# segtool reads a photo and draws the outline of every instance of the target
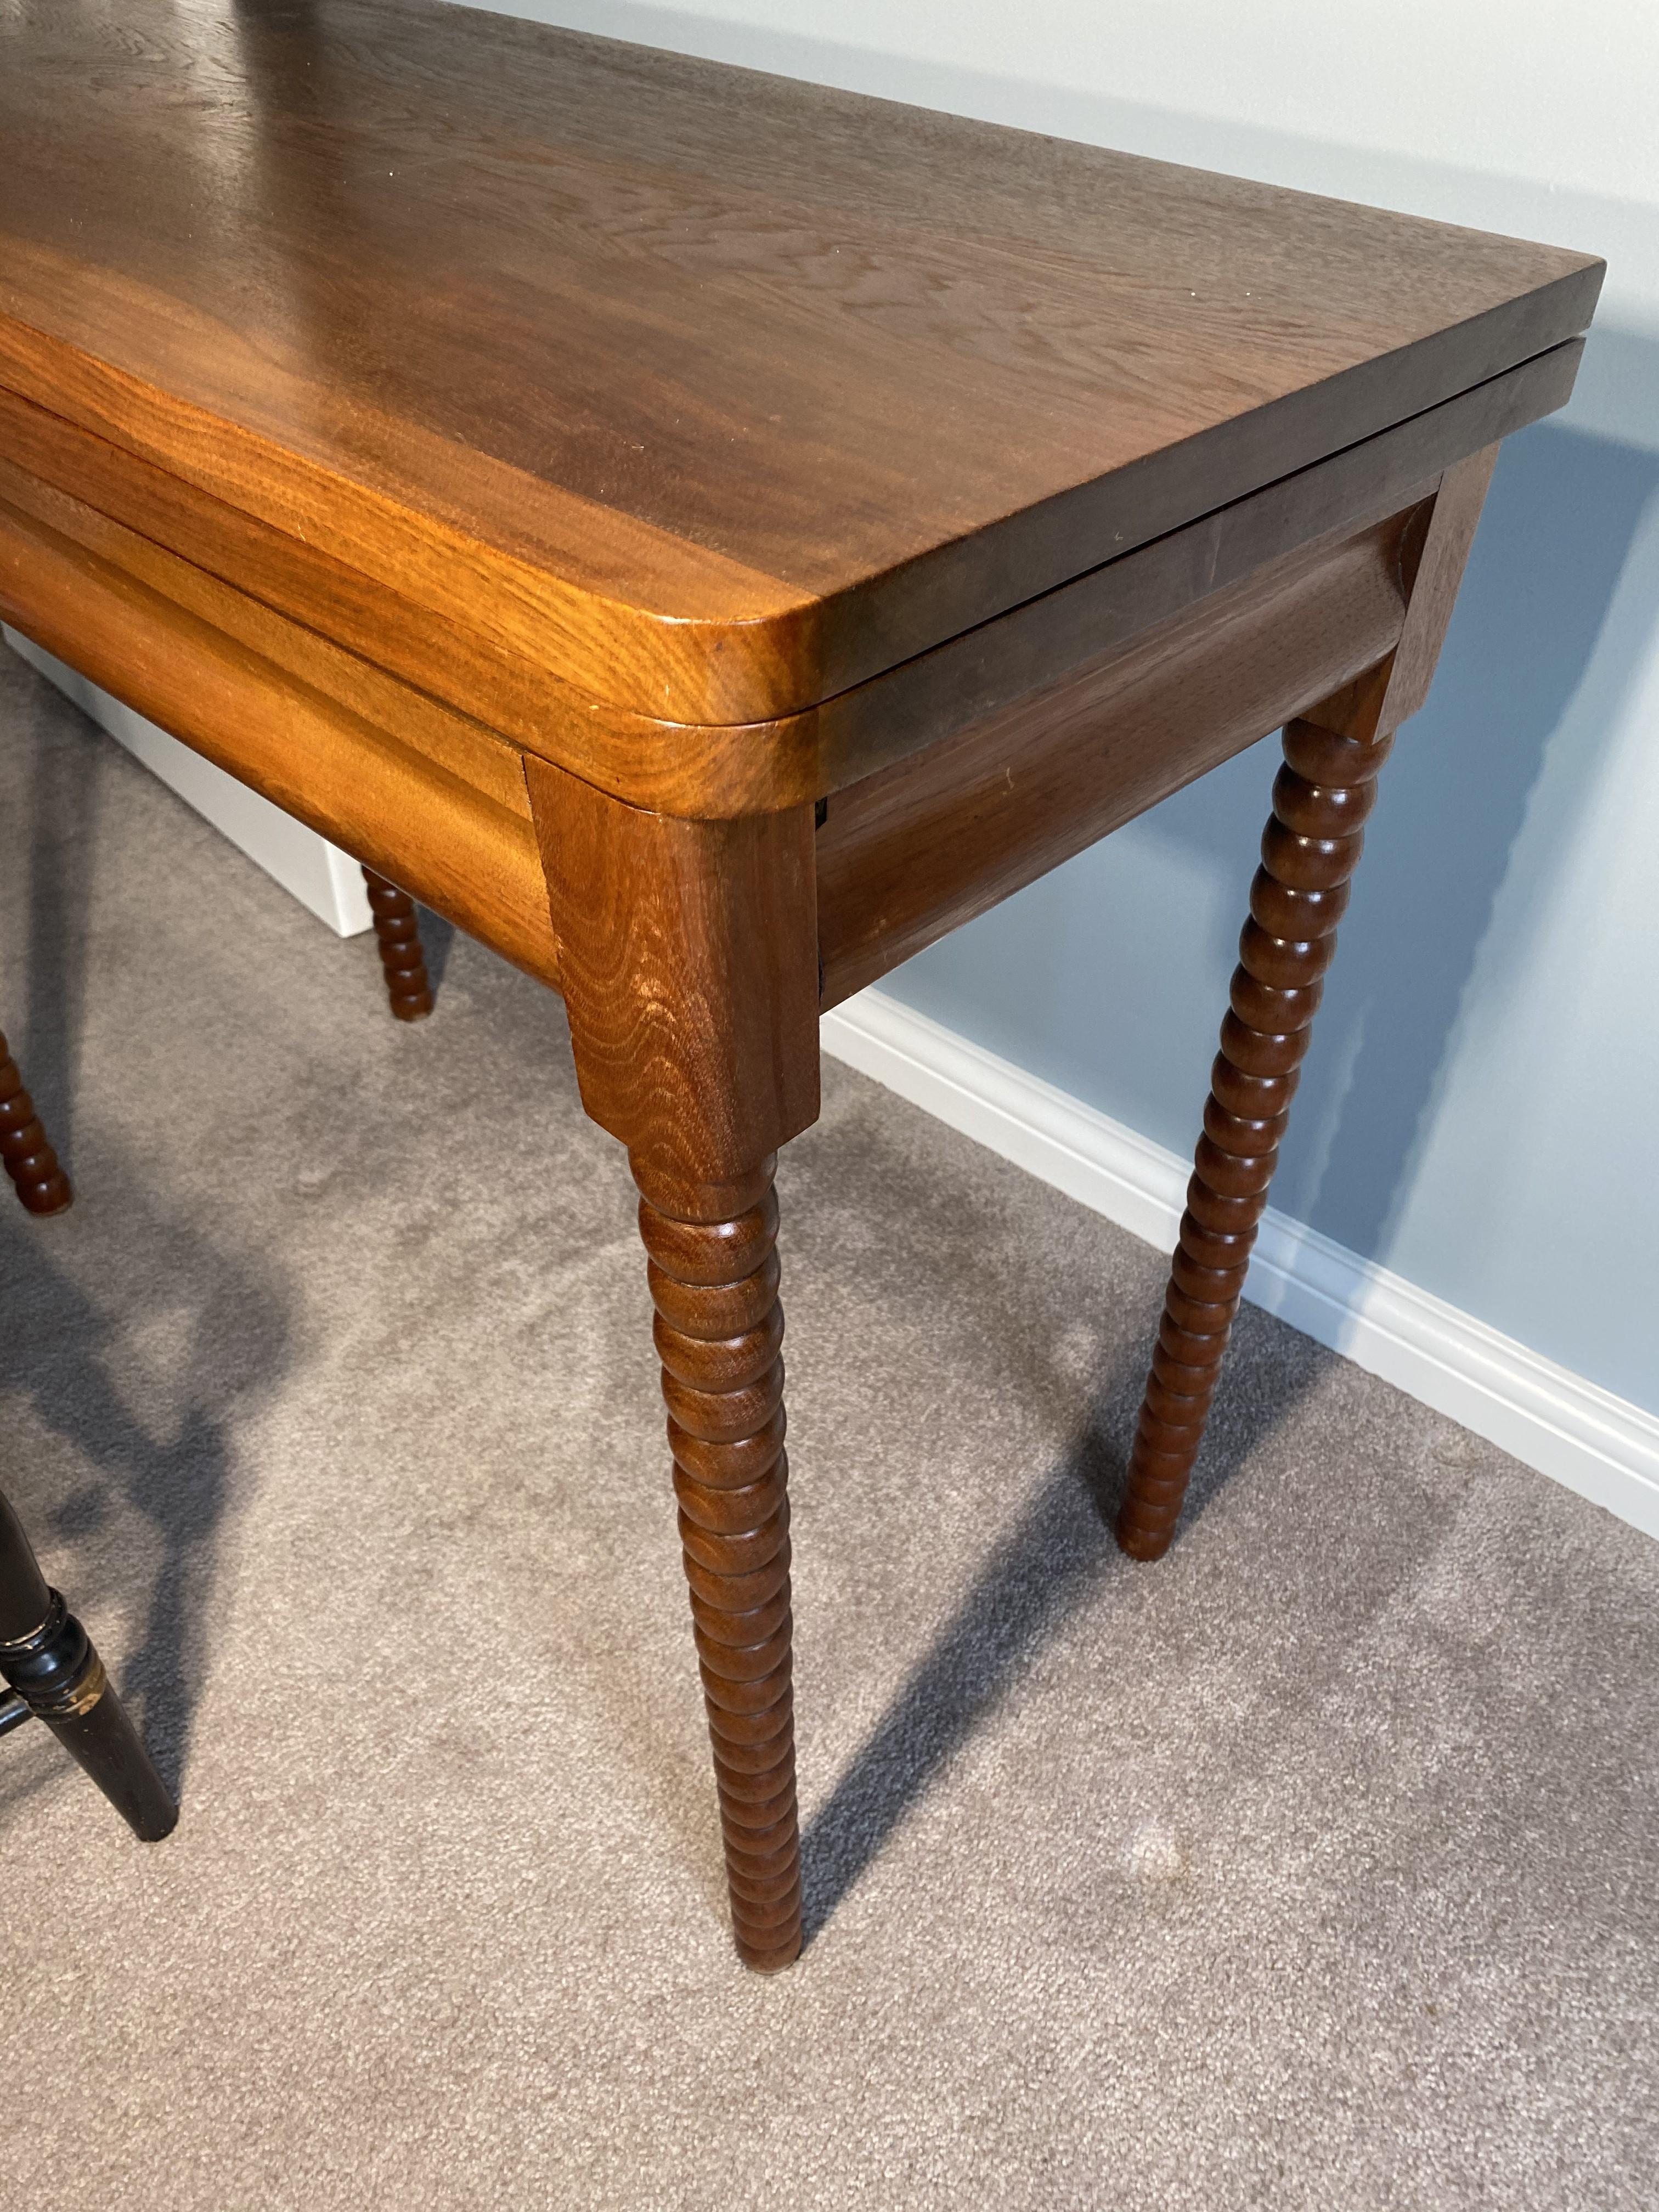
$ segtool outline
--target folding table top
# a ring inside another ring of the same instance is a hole
[[[418,0],[0,0],[0,386],[453,621],[467,623],[591,696],[671,720],[751,722],[807,707],[1158,536],[1493,377],[1584,329],[1603,273],[1595,258]]]

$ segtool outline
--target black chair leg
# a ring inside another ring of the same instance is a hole
[[[0,1735],[31,1714],[42,1719],[142,1840],[159,1840],[175,1826],[179,1809],[136,1732],[81,1624],[45,1581],[26,1535],[9,1502],[0,1493],[0,1674],[10,1692],[0,1698]]]

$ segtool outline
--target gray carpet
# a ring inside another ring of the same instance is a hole
[[[4,2202],[101,2208],[929,2207],[1632,2208],[1653,2204],[1659,2163],[1659,1547],[1275,1322],[1246,1310],[1187,1526],[1164,1565],[1132,1568],[1104,1533],[1163,1281],[1161,1256],[831,1062],[823,1119],[782,1164],[809,1948],[786,1976],[750,1978],[731,1954],[642,1279],[621,1152],[581,1117],[558,1003],[467,940],[428,930],[443,963],[434,1018],[409,1030],[387,1017],[372,940],[342,945],[0,649],[0,1014],[78,1186],[72,1213],[39,1224],[0,1204],[0,1476],[103,1649],[185,1802],[171,1841],[137,1846],[36,1727],[0,1745]]]

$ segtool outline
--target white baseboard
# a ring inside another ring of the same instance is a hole
[[[119,702],[25,636],[1,625],[0,635],[112,737],[282,886],[342,937],[354,935],[373,926],[361,870],[352,859],[313,830]]]
[[[1245,1296],[1316,1340],[1650,1535],[1659,1536],[1659,1419],[1545,1358],[1411,1283],[1270,1207],[1261,1224]],[[820,1024],[823,1048],[1148,1242],[1168,1250],[1176,1238],[1191,1164],[879,992],[866,990],[826,1015]]]

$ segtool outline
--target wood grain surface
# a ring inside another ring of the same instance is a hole
[[[418,0],[0,1],[0,385],[592,697],[672,721],[742,723],[794,713],[1146,541],[1498,374],[1584,328],[1601,280],[1594,259]]]
[[[383,698],[384,717],[365,698],[349,703],[289,665],[289,648],[323,641],[295,638],[276,617],[150,547],[172,590],[100,552],[95,554],[5,495],[16,484],[0,481],[0,616],[127,704],[547,983],[558,985],[557,954],[519,755],[499,746],[512,775],[497,798],[475,760],[464,770],[433,757],[435,743],[445,735],[410,697]],[[185,584],[216,592],[211,610],[197,612]]]
[[[497,803],[529,817],[516,745],[568,767],[586,781],[650,811],[708,817],[779,809],[835,792],[923,747],[970,728],[1300,545],[1389,515],[1447,465],[1560,405],[1570,393],[1583,343],[1575,339],[1387,430],[1204,516],[814,707],[756,725],[678,725],[591,699],[465,629],[232,508],[44,409],[0,391],[0,496],[382,727]],[[9,618],[31,628],[21,599]]]
[[[430,1006],[409,892],[563,991],[585,1107],[628,1147],[640,1209],[738,1953],[757,1968],[787,1965],[802,1941],[774,1156],[818,1113],[818,1010],[1299,710],[1291,725],[1119,1533],[1141,1558],[1168,1543],[1200,1437],[1389,731],[1423,700],[1498,440],[1565,401],[1603,271],[1595,259],[421,0],[0,0],[0,615],[364,862],[397,1012]],[[60,1599],[40,1625],[38,1574],[0,1668],[110,1791],[143,1777],[143,1753]],[[9,1064],[13,1175],[56,1167]],[[163,1832],[170,1799],[123,1804],[142,1833]]]
[[[526,759],[581,1097],[589,1116],[624,1142],[664,1208],[677,1179],[704,1205],[716,1186],[739,1178],[817,1118],[819,974],[817,970],[813,808],[702,823],[628,806],[549,763]]]
[[[1113,653],[836,796],[817,843],[820,955],[828,1008],[1268,732],[1377,661],[1399,639],[1406,609],[1398,574],[1403,516],[1342,543],[1319,544],[1264,567]]]

